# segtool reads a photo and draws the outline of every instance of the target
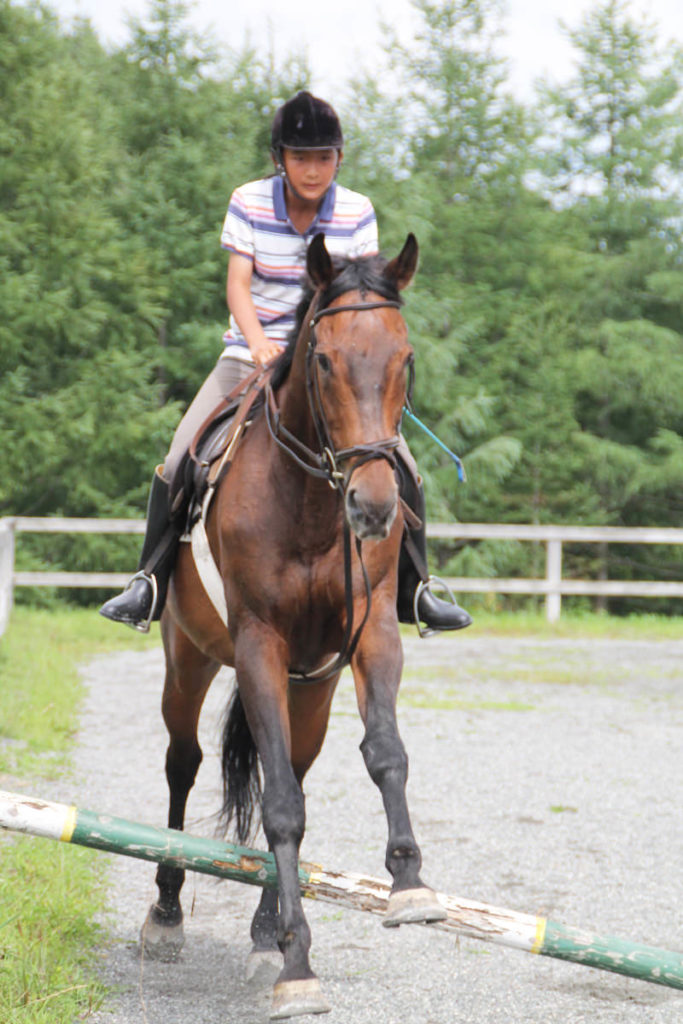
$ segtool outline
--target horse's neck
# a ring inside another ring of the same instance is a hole
[[[307,351],[310,332],[309,324],[315,308],[314,301],[305,316],[304,325],[299,334],[287,379],[280,392],[280,416],[282,425],[304,444],[317,447],[317,437],[309,405],[306,380],[307,372]]]
[[[296,526],[298,538],[305,537],[308,554],[314,556],[322,550],[326,552],[337,541],[334,526],[339,510],[339,495],[325,480],[311,475],[286,452],[274,445],[272,455],[278,465],[272,476],[279,500],[296,512]],[[286,381],[279,392],[280,424],[312,453],[320,454],[320,443],[310,409],[306,383],[305,344],[296,352]],[[307,457],[299,450],[293,449],[307,462]]]

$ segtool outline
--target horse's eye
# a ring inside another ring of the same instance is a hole
[[[317,353],[317,361],[318,365],[322,372],[326,374],[330,373],[332,366],[331,362],[328,356],[323,353]]]

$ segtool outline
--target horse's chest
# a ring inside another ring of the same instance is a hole
[[[283,597],[301,607],[309,614],[315,609],[323,609],[333,611],[344,602],[344,570],[343,559],[338,551],[321,551],[317,553],[308,550],[295,553],[294,557],[282,561],[280,575]]]

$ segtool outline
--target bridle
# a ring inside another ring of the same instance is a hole
[[[278,406],[270,383],[266,386],[265,417],[271,437],[278,446],[289,455],[297,465],[310,475],[325,480],[343,496],[352,473],[364,463],[383,458],[395,469],[396,463],[394,452],[400,442],[398,434],[389,438],[336,450],[332,441],[320,391],[319,379],[314,367],[317,344],[315,328],[322,318],[340,313],[371,310],[379,308],[401,308],[401,303],[394,300],[378,300],[316,309],[321,295],[319,289],[315,294],[305,318],[303,330],[308,332],[306,343],[305,381],[309,407],[320,449],[317,454],[282,425]],[[410,406],[414,377],[414,363],[410,359],[406,404]],[[357,461],[347,475],[339,467],[353,458]]]
[[[265,389],[265,418],[271,438],[297,465],[310,475],[327,481],[344,498],[351,475],[356,469],[370,461],[383,459],[396,469],[395,451],[401,441],[397,434],[390,438],[335,450],[330,434],[314,363],[317,344],[315,329],[321,319],[339,313],[371,310],[381,308],[400,308],[401,303],[394,300],[381,300],[349,304],[318,309],[321,293],[319,288],[314,295],[304,320],[302,330],[307,332],[307,338],[297,340],[297,345],[306,342],[305,380],[308,403],[320,449],[317,454],[282,425],[276,398],[269,379]],[[365,614],[354,633],[351,539],[348,521],[344,515],[343,524],[346,624],[340,652],[328,663],[311,673],[290,672],[290,681],[302,683],[322,681],[338,673],[350,663],[370,613],[372,587],[362,558],[361,539],[355,538],[356,549],[363,576],[366,599]],[[410,358],[406,405],[410,406],[414,377],[414,365]],[[357,461],[346,475],[339,467],[353,458]]]

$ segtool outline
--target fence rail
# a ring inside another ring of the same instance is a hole
[[[574,579],[562,579],[562,548],[564,543],[599,543],[683,545],[683,529],[651,527],[627,527],[507,524],[459,523],[455,524],[429,524],[427,531],[428,538],[443,540],[507,539],[544,543],[546,547],[545,575],[541,578],[492,578],[450,577],[447,582],[459,593],[495,593],[545,596],[546,618],[552,623],[560,618],[562,597],[571,595],[661,598],[683,598],[683,581],[633,581]],[[144,534],[144,520],[112,519],[11,517],[0,520],[0,636],[4,630],[10,613],[14,587],[42,586],[90,588],[120,588],[130,577],[122,573],[46,572],[14,571],[15,535],[22,533]]]

